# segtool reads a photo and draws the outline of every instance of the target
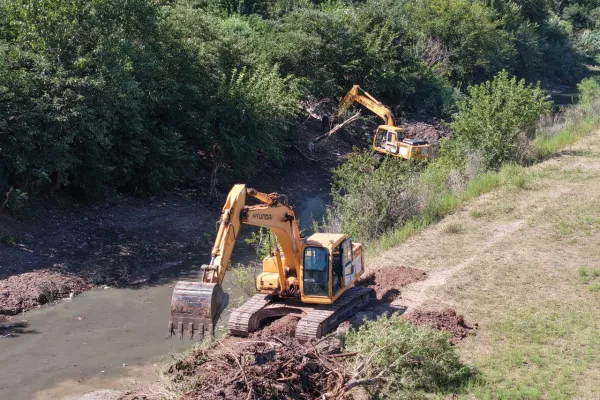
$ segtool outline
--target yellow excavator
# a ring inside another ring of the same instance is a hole
[[[214,334],[214,328],[220,315],[227,305],[228,297],[221,288],[231,255],[243,224],[269,228],[277,238],[279,245],[262,263],[262,272],[256,278],[257,294],[231,313],[228,324],[229,333],[238,336],[246,336],[259,329],[265,321],[290,314],[300,317],[296,330],[296,338],[303,341],[318,338],[336,328],[339,324],[367,305],[374,294],[372,289],[353,285],[364,272],[363,248],[361,244],[355,243],[345,234],[329,233],[317,233],[307,238],[301,238],[296,217],[285,196],[274,193],[268,194],[262,193],[238,183],[230,190],[221,214],[217,236],[211,252],[210,264],[201,266],[201,282],[178,281],[173,293],[168,331],[169,337],[177,335],[182,339],[186,330],[190,339],[202,337],[206,334]],[[257,199],[261,204],[246,205],[247,195]]]
[[[373,139],[372,147],[375,152],[405,159],[410,159],[427,160],[433,157],[431,145],[426,141],[422,139],[414,139],[404,138],[403,129],[397,126],[392,112],[389,107],[380,102],[367,92],[361,89],[359,85],[354,85],[342,100],[338,111],[337,118],[340,118],[354,102],[358,103],[382,118],[385,124],[377,127]]]

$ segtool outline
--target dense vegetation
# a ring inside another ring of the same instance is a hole
[[[600,54],[599,1],[507,0],[368,0],[364,1],[202,0],[0,0],[0,195],[18,203],[25,192],[34,193],[69,186],[94,195],[112,188],[136,192],[148,192],[179,183],[195,173],[200,162],[215,168],[226,163],[240,173],[251,174],[256,168],[257,155],[281,159],[291,125],[297,122],[299,99],[339,98],[353,83],[359,83],[392,105],[399,116],[424,117],[449,115],[468,86],[488,80],[502,69],[531,81],[570,84],[579,79],[584,61],[591,61]]]
[[[552,155],[600,126],[600,83],[594,78],[585,78],[578,86],[581,102],[577,105],[569,107],[554,115],[548,115],[552,104],[538,86],[528,85],[502,71],[494,79],[469,88],[467,97],[458,103],[451,125],[453,136],[443,141],[437,158],[427,164],[412,162],[398,162],[390,156],[378,167],[368,152],[355,152],[348,155],[343,163],[334,170],[333,203],[325,220],[326,229],[345,232],[376,249],[387,248],[454,211],[464,202],[501,184],[522,188],[525,184],[523,167]]]

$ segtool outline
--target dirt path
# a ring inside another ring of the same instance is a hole
[[[600,386],[597,381],[597,372],[600,368],[600,355],[597,351],[600,341],[600,309],[596,306],[600,300],[600,163],[600,132],[584,139],[552,159],[527,169],[525,188],[506,186],[471,201],[463,209],[396,247],[377,255],[368,265],[374,269],[398,265],[421,269],[427,272],[428,278],[405,288],[393,304],[400,308],[439,310],[450,308],[463,315],[467,321],[479,323],[476,335],[458,345],[463,358],[479,370],[481,379],[464,398],[600,398]]]

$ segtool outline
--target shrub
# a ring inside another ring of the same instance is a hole
[[[581,105],[587,106],[591,105],[594,100],[600,98],[600,85],[597,79],[589,77],[582,80],[577,86],[579,94],[579,101]]]
[[[447,334],[427,328],[415,327],[396,314],[388,318],[381,317],[374,321],[365,322],[358,330],[349,332],[345,338],[345,350],[359,352],[356,366],[364,362],[366,366],[359,375],[364,378],[373,378],[377,376],[382,376],[386,378],[385,388],[387,393],[396,395],[405,394],[420,390],[428,392],[448,392],[459,387],[467,382],[472,374],[471,370],[460,362],[454,348],[449,342],[449,338]]]
[[[524,80],[519,80],[515,77],[511,78],[507,71],[502,71],[492,81],[488,81],[480,85],[469,87],[469,97],[458,104],[458,111],[455,115],[451,127],[453,134],[453,146],[457,146],[459,152],[464,155],[474,151],[481,151],[485,161],[485,167],[494,169],[500,167],[503,163],[511,161],[517,162],[523,160],[527,146],[527,142],[533,138],[536,124],[541,115],[551,111],[551,104],[545,92],[541,90],[540,86],[526,85]]]
[[[333,171],[332,193],[333,199],[333,208],[329,213],[329,219],[340,218],[342,231],[361,241],[365,242],[375,238],[413,216],[418,211],[419,205],[418,192],[415,185],[416,172],[421,169],[419,164],[411,162],[403,162],[393,157],[387,156],[379,166],[369,149],[364,151],[351,153],[341,165]]]
[[[246,296],[250,297],[256,294],[256,272],[254,268],[255,267],[238,264],[233,268],[231,269],[232,277],[232,284],[242,291]]]
[[[480,3],[466,0],[419,0],[407,2],[406,12],[414,22],[422,39],[438,38],[447,53],[447,62],[444,66],[434,62],[433,66],[439,68],[440,72],[448,76],[453,83],[464,86],[488,79],[502,69],[510,67],[515,62],[516,52],[511,40],[511,36],[509,32],[502,30],[497,22],[493,20],[492,10]]]

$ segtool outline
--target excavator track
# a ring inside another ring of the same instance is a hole
[[[276,297],[266,294],[256,294],[240,307],[234,310],[229,317],[228,328],[232,335],[246,337],[252,332],[258,329],[261,321],[258,318],[259,313],[267,306],[275,301]]]
[[[261,294],[257,294],[231,313],[228,324],[228,328],[231,334],[235,336],[247,337],[250,333],[260,329],[263,321],[268,319],[285,315],[294,314],[300,317],[296,330],[295,336],[300,341],[307,341],[315,338],[319,338],[335,329],[340,323],[346,320],[358,311],[364,308],[375,295],[373,289],[361,287],[352,287],[340,296],[333,305],[318,305],[314,306],[289,299],[281,299],[276,296]]]
[[[305,316],[300,319],[297,326],[295,335],[298,341],[307,341],[320,338],[333,330],[342,322],[349,318],[358,311],[366,307],[375,294],[374,290],[370,288],[356,286],[349,289],[338,298],[334,304],[326,305],[318,305]]]

